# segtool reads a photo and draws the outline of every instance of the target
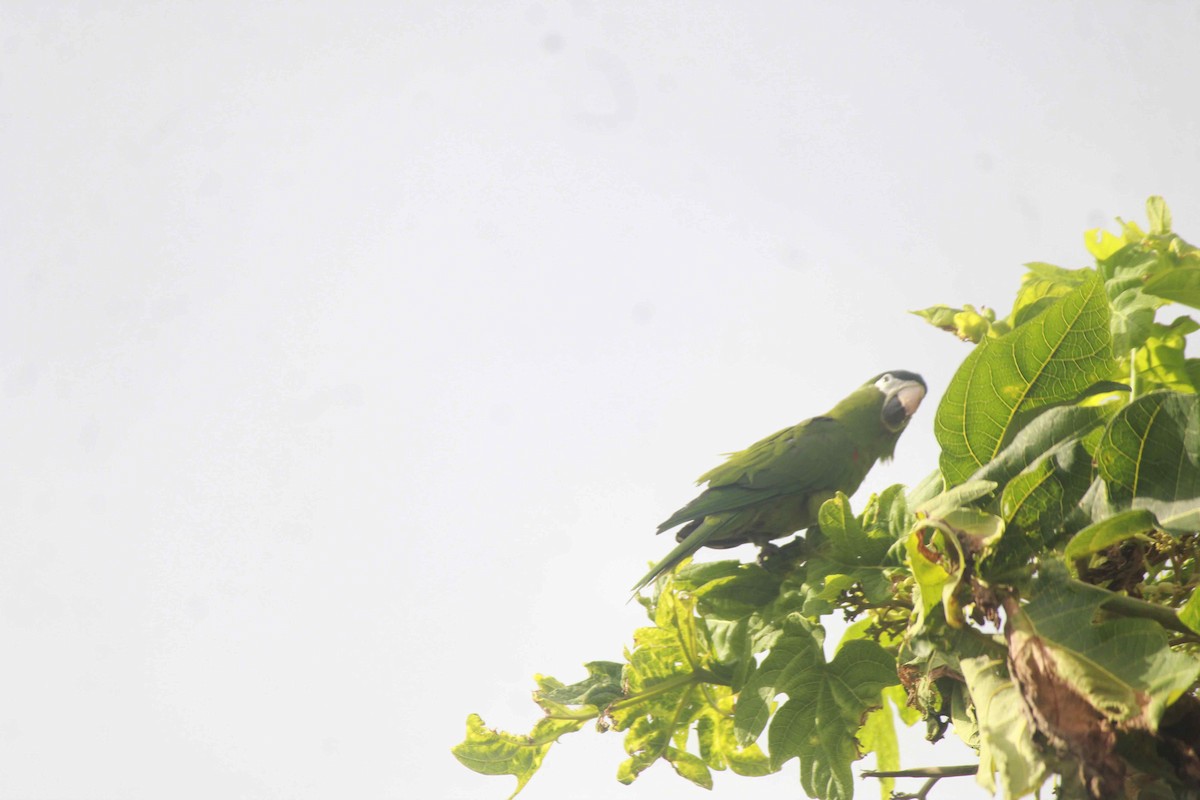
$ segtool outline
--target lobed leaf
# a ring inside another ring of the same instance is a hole
[[[742,742],[756,738],[766,725],[771,703],[777,694],[787,694],[787,699],[771,719],[768,737],[771,766],[776,768],[796,756],[800,761],[802,785],[809,796],[837,800],[853,797],[851,763],[859,757],[856,738],[865,712],[880,705],[880,692],[884,687],[898,684],[894,657],[873,641],[858,639],[844,642],[832,661],[826,664],[820,642],[809,625],[797,617],[788,621],[785,631],[741,693],[734,716]]]
[[[453,755],[465,766],[478,773],[492,775],[510,774],[517,778],[517,786],[510,797],[516,797],[540,767],[549,747],[563,735],[580,729],[585,723],[585,719],[556,719],[547,717],[538,721],[529,735],[516,735],[487,728],[479,715],[471,714],[467,720],[467,732],[465,740],[452,748]]]

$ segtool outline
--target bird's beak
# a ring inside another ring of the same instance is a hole
[[[910,381],[901,386],[897,391],[895,396],[903,407],[907,416],[909,417],[913,416],[919,407],[926,393],[926,387],[922,384],[914,381]]]
[[[889,396],[885,402],[882,417],[888,428],[894,431],[902,428],[918,409],[926,393],[926,388],[922,383],[915,381],[905,381],[896,388]]]

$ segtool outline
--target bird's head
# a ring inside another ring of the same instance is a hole
[[[926,393],[927,387],[922,377],[917,373],[901,370],[892,370],[876,376],[864,384],[863,388],[873,387],[883,395],[880,416],[883,426],[890,432],[897,434],[903,430],[919,407]]]

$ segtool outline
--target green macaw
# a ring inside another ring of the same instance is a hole
[[[775,433],[741,451],[729,455],[727,461],[701,476],[696,484],[709,483],[705,491],[658,526],[658,534],[687,522],[675,536],[679,544],[634,585],[635,594],[703,546],[725,548],[751,542],[763,547],[775,539],[814,525],[821,504],[839,491],[848,495],[856,491],[873,465],[880,459],[890,460],[899,437],[925,396],[926,386],[920,374],[896,370],[873,377],[827,412]]]

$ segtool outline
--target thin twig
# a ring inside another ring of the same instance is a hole
[[[892,793],[893,800],[927,800],[928,794],[942,778],[972,776],[978,772],[978,765],[960,765],[962,766],[934,767],[889,771],[864,771],[861,777],[884,778],[925,777],[928,778],[916,793]]]
[[[868,770],[861,773],[861,777],[876,778],[940,778],[973,776],[978,773],[979,764],[929,767],[888,771]]]

